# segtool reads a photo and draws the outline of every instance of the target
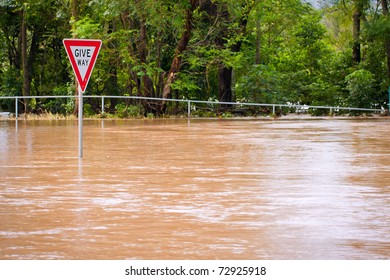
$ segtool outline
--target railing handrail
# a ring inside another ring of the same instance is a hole
[[[84,95],[83,98],[102,98],[102,111],[104,111],[104,99],[124,99],[147,100],[159,101],[182,102],[188,104],[188,116],[190,116],[190,103],[201,104],[231,105],[251,106],[266,107],[272,107],[275,114],[275,107],[284,107],[300,109],[300,108],[309,109],[311,108],[316,109],[322,109],[335,110],[361,111],[376,112],[383,112],[385,109],[363,108],[346,107],[334,106],[321,106],[302,104],[288,104],[266,103],[239,102],[228,102],[212,101],[210,100],[206,101],[200,100],[165,98],[150,97],[136,96],[118,96],[100,95],[102,96],[94,95]],[[57,96],[0,96],[0,100],[3,99],[15,99],[15,111],[16,119],[18,116],[18,99],[32,99],[73,98],[77,99],[79,96],[65,95],[59,95]]]

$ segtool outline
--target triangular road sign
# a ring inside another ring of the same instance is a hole
[[[63,42],[66,51],[70,61],[80,88],[81,92],[85,92],[87,86],[100,49],[102,43],[101,40],[79,39],[64,39]]]

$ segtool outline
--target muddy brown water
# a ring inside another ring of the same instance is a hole
[[[0,121],[0,259],[390,259],[390,123],[389,119],[371,120],[326,120],[223,120],[195,120],[188,124],[186,120],[170,120],[84,121],[84,159],[77,159],[77,121]]]

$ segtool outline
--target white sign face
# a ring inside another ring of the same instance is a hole
[[[70,46],[71,50],[73,54],[78,68],[82,79],[84,80],[89,66],[90,65],[92,56],[95,50],[95,47],[84,47]]]

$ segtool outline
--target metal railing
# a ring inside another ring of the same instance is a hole
[[[101,112],[104,113],[105,107],[105,99],[129,99],[138,100],[161,101],[172,102],[187,103],[187,115],[189,119],[191,116],[191,105],[194,104],[221,105],[231,105],[245,107],[243,106],[264,107],[272,108],[272,113],[274,116],[276,112],[276,108],[294,108],[299,111],[306,111],[310,109],[318,109],[329,110],[331,116],[333,112],[344,111],[358,111],[375,113],[383,113],[384,109],[356,108],[350,107],[328,106],[316,106],[296,104],[277,104],[238,102],[230,102],[208,101],[193,100],[183,99],[171,99],[150,97],[130,96],[97,96],[93,95],[89,96],[85,95],[82,99],[90,98],[97,99],[101,99]],[[18,119],[18,106],[19,100],[28,99],[46,99],[69,98],[77,99],[79,96],[65,96],[0,96],[0,100],[9,99],[15,99],[15,118]]]

